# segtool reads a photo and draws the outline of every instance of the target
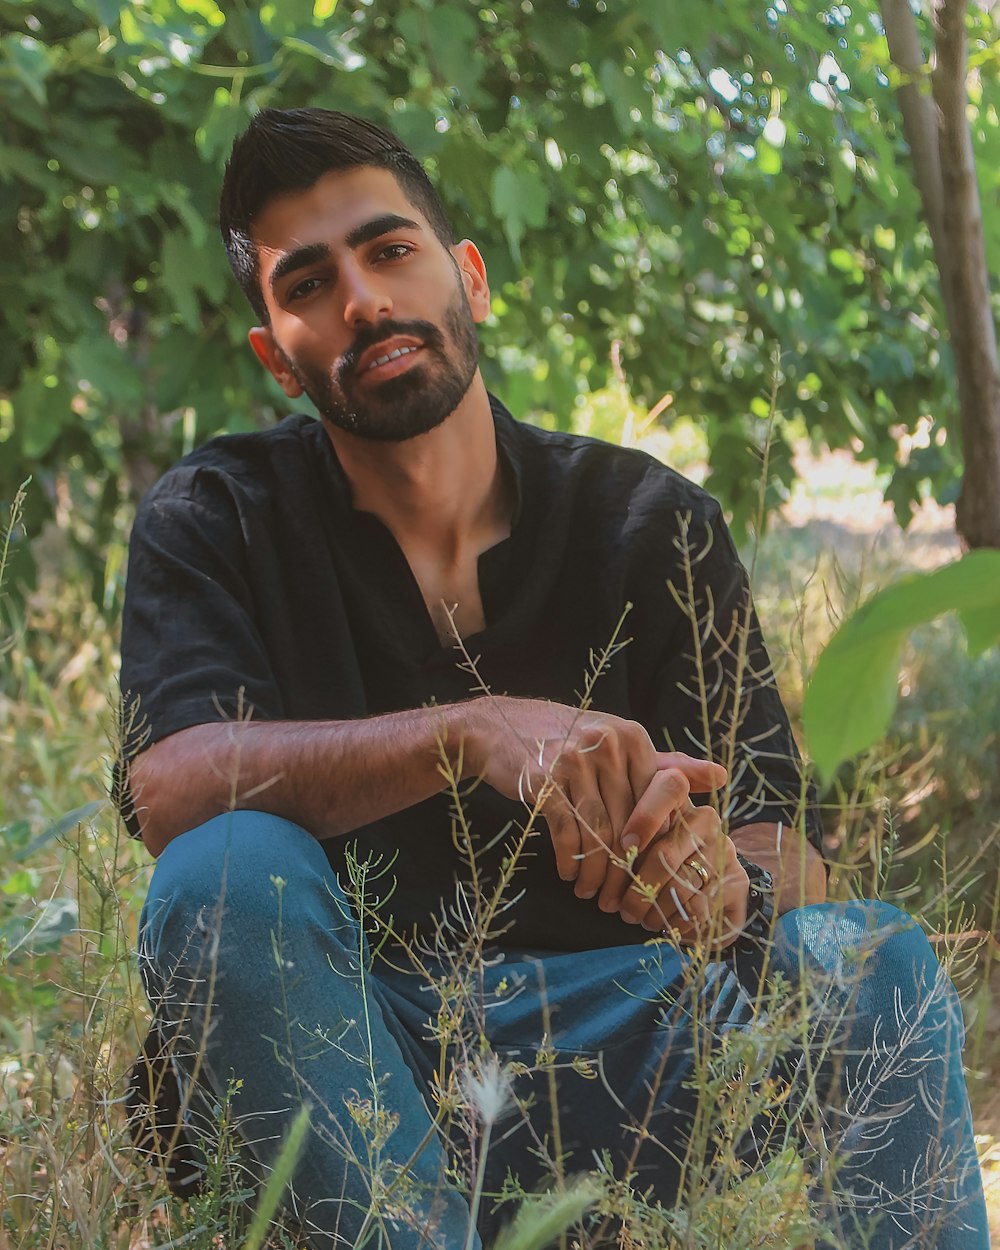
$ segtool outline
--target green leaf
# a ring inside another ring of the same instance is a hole
[[[141,403],[144,395],[144,384],[136,362],[108,334],[100,339],[87,338],[73,345],[66,353],[67,367],[76,386],[88,393],[94,392],[105,400],[112,411],[131,412]]]
[[[645,91],[642,79],[631,64],[626,68],[607,58],[600,67],[599,78],[609,104],[622,135],[628,135],[634,133],[641,121],[643,115],[648,111],[652,97]]]
[[[312,26],[314,19],[314,0],[272,0],[262,5],[259,10],[262,23],[266,30],[281,38],[292,36],[303,30]]]
[[[238,101],[234,101],[229,90],[220,86],[215,91],[212,104],[202,124],[195,133],[195,141],[200,153],[211,162],[220,157],[228,157],[234,140],[249,120],[247,113]]]
[[[44,846],[77,828],[82,824],[92,821],[106,807],[106,801],[92,801],[65,814],[46,828],[14,857],[20,862],[29,857]]]
[[[911,575],[877,593],[840,627],[822,654],[807,689],[803,704],[803,724],[809,749],[822,777],[829,780],[847,758],[874,745],[887,731],[896,703],[900,649],[908,632],[950,611],[957,612],[967,632],[970,648],[977,653],[1000,641],[1000,550],[971,552],[959,560],[935,571]]]
[[[13,34],[0,40],[0,50],[18,78],[39,105],[46,105],[46,80],[52,68],[51,53],[45,44],[27,35]]]
[[[186,13],[203,17],[210,27],[217,28],[224,26],[225,22],[225,15],[221,8],[216,4],[215,0],[176,0],[179,9]]]
[[[994,605],[985,607],[960,610],[958,615],[966,636],[969,652],[976,657],[1000,642],[1000,614]]]
[[[512,255],[516,262],[520,263],[520,243],[527,227],[540,227],[545,223],[549,201],[548,189],[538,174],[529,166],[516,171],[509,166],[501,166],[493,176],[491,197],[494,210],[502,220]]]
[[[282,41],[283,46],[303,53],[319,61],[329,67],[348,72],[357,71],[364,66],[365,60],[335,31],[307,30],[300,30],[293,35],[285,36]]]
[[[121,7],[118,14],[120,37],[127,46],[140,46],[144,41],[145,35],[135,15],[129,7]]]
[[[40,882],[40,877],[38,873],[25,869],[17,869],[6,878],[0,890],[4,895],[11,896],[19,895],[30,896],[36,891]]]
[[[0,837],[8,848],[15,843],[24,841],[30,832],[30,822],[23,819],[4,826],[0,826]]]
[[[164,237],[160,256],[161,281],[172,300],[175,309],[186,326],[191,329],[196,329],[200,323],[199,307],[196,290],[201,284],[203,261],[199,251],[185,235],[178,231],[172,231]]]
[[[66,387],[54,376],[42,371],[34,370],[23,375],[20,386],[12,398],[15,427],[19,434],[22,453],[28,461],[41,458],[51,448],[65,426],[78,420],[70,407],[72,397]]]
[[[888,727],[896,703],[899,657],[905,630],[887,631],[883,637],[853,644],[850,634],[844,639],[838,634],[821,656],[805,694],[802,713],[804,729],[809,750],[821,776],[829,781],[842,762],[877,742]]]
[[[467,98],[475,92],[482,74],[482,64],[476,53],[475,43],[478,33],[478,25],[468,12],[456,6],[446,5],[432,8],[429,13],[411,8],[400,15],[397,25],[398,32],[410,48],[422,48],[430,65],[444,85],[455,87]]]
[[[56,947],[62,939],[77,929],[79,917],[78,905],[73,898],[61,897],[43,900],[29,916],[13,917],[0,927],[0,947],[5,941],[7,946],[5,958],[12,958],[22,946],[27,952],[42,952]]]
[[[45,161],[37,154],[26,150],[0,144],[0,179],[11,181],[15,178],[21,178],[39,188],[47,189],[53,185],[55,180],[51,172],[47,169]]]
[[[77,6],[85,9],[92,18],[101,25],[110,28],[114,27],[118,20],[120,6],[117,0],[77,0]]]
[[[536,9],[531,35],[534,44],[543,61],[551,68],[565,72],[574,65],[587,59],[588,31],[577,16],[567,9],[548,10]]]
[[[110,185],[120,182],[125,172],[120,141],[111,122],[104,124],[95,124],[89,128],[85,140],[78,127],[63,127],[58,130],[47,147],[49,153],[83,182],[93,185]]]

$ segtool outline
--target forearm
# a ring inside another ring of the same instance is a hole
[[[827,878],[823,862],[818,852],[796,829],[768,823],[758,823],[731,831],[730,835],[740,854],[768,871],[774,880],[776,909],[779,915],[800,906],[824,901],[826,897]]]
[[[446,787],[449,767],[461,769],[466,723],[472,714],[472,703],[406,711],[357,721],[212,723],[191,727],[160,741],[135,758],[130,767],[131,791],[145,846],[157,856],[176,835],[230,809],[256,809],[289,819],[322,839],[338,836],[413,805]]]

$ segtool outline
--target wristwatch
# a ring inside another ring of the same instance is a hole
[[[772,875],[765,869],[737,852],[737,860],[749,876],[747,923],[733,945],[737,950],[761,952],[764,944],[771,936],[775,914],[774,885]]]

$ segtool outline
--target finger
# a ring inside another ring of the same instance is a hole
[[[706,883],[703,873],[696,871],[692,864],[693,855],[676,869],[660,890],[656,899],[640,922],[647,929],[655,931],[674,926],[702,931],[710,917],[716,891],[716,882],[710,878]]]
[[[606,874],[600,889],[598,905],[603,911],[610,913],[617,911],[624,895],[630,884],[635,879],[636,867],[639,860],[639,853],[636,848],[626,852],[621,846],[622,831],[631,815],[631,809],[625,815],[625,819],[619,828],[616,846],[608,862]]]
[[[658,861],[654,862],[654,857],[662,846],[683,838],[683,849],[678,849],[673,857],[673,862],[679,863],[690,850],[692,844],[685,830],[675,821],[672,826],[661,830],[657,838],[643,851],[633,850],[620,854],[612,859],[598,902],[601,909],[610,913],[620,910],[630,888],[638,881],[653,884],[658,888],[662,883],[658,874],[659,870]],[[650,867],[655,881],[650,880]]]
[[[713,908],[719,919],[722,913],[722,893],[728,860],[739,866],[735,856],[735,847],[722,831],[721,820],[716,810],[710,806],[690,807],[678,814],[673,837],[653,844],[658,856],[673,867],[677,879],[667,878],[657,900],[658,910],[652,907],[645,923],[650,928],[661,928],[661,916],[670,924],[685,926],[694,925],[703,936],[714,923]],[[657,870],[647,868],[643,863],[643,876],[653,876]],[[690,883],[694,887],[691,896],[686,895],[684,887]],[[692,853],[684,854],[685,847],[694,844]]]
[[[605,879],[610,855],[616,843],[616,829],[603,791],[611,787],[601,787],[593,776],[587,774],[575,783],[571,800],[573,810],[580,833],[580,850],[575,890],[577,897],[588,899],[598,893]],[[614,796],[611,800],[612,807],[619,810],[625,805],[620,796]]]
[[[724,950],[736,940],[746,924],[749,880],[745,871],[736,858],[735,846],[726,838],[729,850],[726,871],[718,878],[712,880],[704,892],[708,907],[704,915],[699,915],[700,907],[691,901],[685,909],[689,914],[688,919],[679,914],[673,916],[665,915],[664,929],[672,939],[682,943],[709,942],[714,950]],[[647,928],[654,929],[659,918],[650,912],[643,923]],[[663,913],[666,909],[662,892],[659,899]]]
[[[682,861],[696,851],[697,847],[690,835],[684,834],[678,837],[661,839],[653,846],[641,863],[620,904],[619,911],[626,923],[640,923],[665,889],[674,893],[664,901],[669,906],[672,913],[676,907],[682,915],[686,910],[687,899],[695,891],[695,885],[687,875],[679,871]]]
[[[621,823],[616,825],[617,840],[614,852],[610,859],[598,901],[598,906],[604,911],[610,913],[616,912],[629,884],[634,878],[633,866],[639,855],[639,845],[628,847],[622,845],[622,838],[635,809],[638,797],[644,795],[660,770],[655,767],[656,754],[649,741],[649,750],[632,753],[628,760],[628,809],[622,813]]]
[[[631,882],[635,879],[638,856],[634,852],[622,854],[620,849],[609,858],[605,878],[600,890],[598,905],[605,912],[612,913],[618,910],[622,899]]]
[[[648,910],[650,928],[661,928],[665,923],[696,923],[703,928],[710,910],[696,895],[713,903],[723,874],[716,840],[730,843],[721,833],[721,821],[712,807],[693,808],[689,806],[679,815],[672,830],[652,845],[638,866],[642,881],[657,889],[657,896]],[[633,900],[627,899],[627,911],[634,913]],[[713,867],[713,858],[719,867]]]
[[[613,912],[619,909],[623,897],[634,874],[634,866],[655,836],[671,825],[679,810],[690,806],[687,781],[679,771],[668,770],[655,772],[646,790],[636,803],[619,837],[619,862],[610,864],[598,903],[603,911]]]
[[[692,793],[705,793],[722,788],[727,781],[728,773],[724,766],[718,763],[699,759],[680,752],[656,752],[657,769],[675,769],[681,771],[687,779]]]
[[[711,880],[706,884],[695,871],[682,865],[674,881],[663,888],[640,922],[645,929],[653,932],[675,929],[684,935],[685,940],[696,940],[709,932],[712,926],[713,914],[718,911],[716,900],[720,887],[717,881]]]
[[[601,801],[611,828],[607,852],[601,861],[596,855],[586,861],[586,879],[582,871],[576,891],[580,897],[590,898],[599,893],[603,896],[608,887],[619,895],[624,891],[630,878],[628,870],[623,865],[620,841],[622,833],[635,807],[634,792],[622,767],[608,767],[599,772],[598,779]],[[584,888],[579,887],[582,880]]]
[[[612,861],[604,887],[601,892],[599,905],[604,911],[613,912],[619,910],[630,886],[639,877],[648,878],[647,868],[654,863],[653,856],[663,849],[673,845],[674,849],[669,859],[674,866],[679,864],[691,853],[697,842],[692,842],[686,822],[688,811],[695,811],[688,802],[685,809],[675,815],[643,851],[634,850],[622,853]],[[658,872],[658,861],[655,861],[654,874]]]
[[[682,771],[675,769],[657,770],[644,792],[638,798],[634,809],[622,833],[621,846],[626,851],[635,848],[642,851],[662,828],[670,824],[677,812],[688,804],[690,785]]]
[[[557,871],[563,881],[575,881],[579,871],[581,851],[580,829],[571,806],[560,786],[552,784],[540,810],[546,821],[555,856]]]

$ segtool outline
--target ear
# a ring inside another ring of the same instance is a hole
[[[292,371],[287,357],[277,343],[269,326],[256,326],[249,331],[248,338],[252,348],[260,361],[272,375],[287,396],[293,399],[302,395],[303,389]]]
[[[484,259],[475,244],[467,239],[453,246],[451,250],[460,271],[470,311],[474,321],[478,323],[484,321],[491,312],[490,294]]]

